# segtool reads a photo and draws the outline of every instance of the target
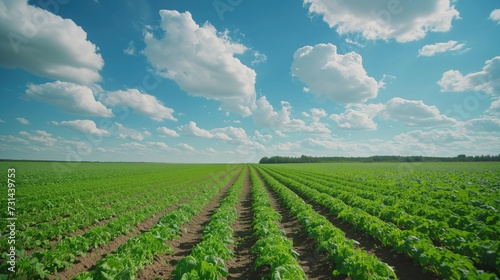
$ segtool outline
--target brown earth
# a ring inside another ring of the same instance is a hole
[[[284,229],[287,237],[293,241],[293,248],[299,254],[298,258],[298,262],[305,273],[308,279],[314,280],[325,279],[345,279],[345,277],[338,277],[334,278],[332,275],[333,268],[331,263],[329,263],[324,259],[328,256],[325,254],[319,254],[315,251],[316,245],[314,240],[308,237],[304,228],[286,207],[276,194],[275,194],[270,190],[262,179],[259,173],[259,178],[266,187],[269,195],[271,206],[282,216],[282,220],[279,226]]]
[[[148,230],[158,223],[161,217],[172,211],[181,204],[189,200],[188,198],[170,207],[164,211],[158,213],[147,219],[138,225],[133,227],[129,233],[117,237],[108,243],[98,248],[93,249],[84,256],[77,257],[73,265],[69,268],[51,275],[48,279],[71,279],[78,274],[82,272],[94,269],[97,262],[108,254],[115,252],[118,248],[120,246],[131,238],[139,235],[143,232]],[[223,174],[219,179],[224,178]]]
[[[252,223],[253,219],[251,184],[248,166],[243,183],[243,190],[236,208],[238,215],[237,221],[233,225],[234,234],[233,235],[235,242],[236,242],[232,249],[235,257],[231,260],[228,260],[227,264],[229,275],[226,279],[261,279],[258,274],[253,268],[255,261],[255,255],[251,253],[251,250],[256,241],[253,231]]]
[[[359,243],[356,247],[376,256],[378,259],[394,268],[395,272],[399,279],[419,280],[424,279],[440,279],[435,275],[428,272],[423,272],[421,267],[414,265],[412,259],[407,256],[396,252],[392,252],[391,248],[385,247],[382,243],[366,233],[356,229],[350,224],[343,221],[335,215],[331,213],[328,209],[304,197],[297,193],[307,203],[313,206],[313,209],[320,214],[324,216],[336,227],[343,231],[347,239],[351,239],[356,241]]]
[[[147,265],[143,270],[139,272],[136,278],[139,279],[156,279],[154,278],[169,279],[173,277],[172,273],[178,261],[184,257],[189,255],[194,246],[201,241],[203,228],[207,225],[222,199],[241,173],[239,171],[224,188],[198,213],[192,217],[191,221],[184,225],[185,231],[181,231],[180,237],[172,241],[168,241],[165,243],[173,249],[173,255],[165,255],[155,256],[153,264]]]

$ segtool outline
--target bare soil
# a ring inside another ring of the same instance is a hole
[[[227,264],[229,275],[226,279],[261,279],[258,273],[252,268],[255,262],[255,255],[251,253],[251,250],[256,241],[253,231],[252,223],[254,215],[252,209],[252,188],[250,180],[250,174],[248,168],[247,168],[243,184],[243,190],[236,208],[238,215],[237,221],[233,225],[235,244],[233,247],[234,258],[228,261]]]
[[[150,229],[156,224],[157,224],[161,217],[172,211],[181,204],[189,200],[191,198],[188,198],[170,207],[164,211],[158,213],[147,219],[138,225],[132,228],[130,232],[117,237],[108,243],[98,248],[93,249],[84,256],[77,257],[73,265],[69,268],[51,275],[48,279],[59,279],[63,280],[67,279],[71,279],[78,274],[82,272],[94,269],[97,262],[108,254],[116,252],[119,246],[128,241],[130,238],[135,237]],[[223,175],[218,179],[222,179]]]
[[[155,256],[153,264],[147,265],[143,270],[139,272],[136,278],[139,279],[156,279],[154,278],[169,279],[173,277],[172,273],[178,261],[184,257],[189,255],[194,246],[201,241],[203,228],[207,225],[215,211],[219,206],[221,200],[226,194],[228,190],[234,183],[240,174],[240,172],[231,179],[231,180],[204,208],[204,209],[194,216],[191,221],[184,225],[185,231],[182,231],[180,237],[172,241],[167,241],[167,243],[173,250],[173,255],[165,255]]]
[[[287,237],[293,241],[293,247],[295,251],[299,253],[298,262],[304,271],[308,279],[315,280],[338,279],[350,279],[343,277],[333,277],[332,273],[333,269],[332,264],[326,261],[327,254],[319,254],[315,251],[316,245],[315,241],[311,238],[308,237],[304,228],[286,207],[276,194],[275,194],[267,187],[265,183],[259,175],[262,182],[266,187],[269,195],[271,206],[283,217],[280,225],[285,231]]]

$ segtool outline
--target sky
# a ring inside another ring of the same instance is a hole
[[[168,0],[156,1],[54,0],[46,1],[0,0],[0,159],[89,161],[208,162],[258,162],[263,156],[347,156],[402,155],[443,156],[500,154],[500,2],[493,0],[466,1],[462,0],[302,0],[298,1],[228,0]]]

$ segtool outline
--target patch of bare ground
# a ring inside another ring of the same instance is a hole
[[[354,240],[358,242],[357,248],[358,248],[376,256],[381,261],[386,263],[394,268],[396,274],[399,279],[417,280],[426,279],[430,280],[439,279],[437,276],[429,272],[423,272],[421,267],[414,265],[413,260],[407,256],[396,252],[392,252],[391,248],[385,247],[382,243],[371,236],[353,227],[353,225],[345,222],[332,213],[326,208],[316,203],[301,196],[305,202],[313,206],[313,209],[320,214],[324,216],[336,227],[344,232],[346,238]]]
[[[93,249],[84,256],[78,257],[70,268],[51,275],[48,279],[71,279],[78,274],[82,272],[94,269],[97,262],[108,254],[115,252],[119,246],[128,241],[130,238],[135,237],[150,229],[156,224],[157,224],[161,217],[172,211],[181,204],[189,200],[191,198],[188,198],[151,217],[131,229],[131,230],[128,234],[124,234],[115,238],[108,243],[98,248]],[[221,175],[219,179],[220,179],[225,175]]]
[[[228,260],[227,265],[229,274],[227,279],[261,279],[258,273],[252,268],[255,262],[255,255],[251,253],[251,250],[256,241],[253,231],[252,223],[253,219],[252,200],[252,188],[250,180],[250,174],[248,168],[247,168],[243,184],[243,190],[236,208],[238,215],[237,219],[233,226],[234,231],[233,236],[236,242],[232,248],[234,255],[234,259]]]
[[[298,258],[298,262],[304,271],[308,279],[314,280],[337,279],[350,279],[341,276],[339,277],[333,277],[332,272],[333,270],[332,263],[326,260],[327,255],[323,253],[318,253],[315,251],[316,245],[315,241],[308,236],[303,226],[299,223],[297,219],[277,196],[277,195],[270,190],[262,179],[259,173],[259,177],[266,187],[270,200],[271,206],[283,217],[280,223],[280,227],[284,229],[287,237],[293,241],[293,248],[299,254]]]
[[[146,267],[137,274],[137,279],[154,279],[158,278],[163,279],[170,279],[173,277],[172,273],[178,261],[184,257],[189,255],[194,246],[201,241],[203,228],[207,225],[215,211],[219,206],[220,202],[227,192],[242,172],[238,172],[222,190],[198,213],[186,224],[181,226],[187,230],[181,232],[180,237],[172,241],[168,241],[165,243],[173,249],[173,254],[169,255],[163,255],[155,256],[154,261],[152,264],[145,266]]]

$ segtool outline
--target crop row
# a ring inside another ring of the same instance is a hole
[[[228,245],[234,243],[232,225],[237,220],[237,212],[236,207],[243,188],[243,171],[228,191],[226,195],[221,201],[219,206],[215,212],[210,218],[209,222],[203,229],[201,242],[196,244],[189,255],[179,260],[173,272],[175,279],[215,279],[228,276],[228,272],[225,264],[227,260],[233,258],[233,253]]]
[[[253,227],[257,240],[252,249],[252,253],[257,254],[254,266],[254,269],[264,266],[269,266],[271,279],[307,279],[304,272],[297,261],[298,253],[294,251],[292,241],[287,238],[285,233],[279,226],[282,217],[271,206],[268,194],[260,179],[257,176],[254,169],[251,169],[252,199],[252,207],[254,215],[253,223]]]
[[[37,275],[42,278],[46,276],[50,273],[61,269],[65,269],[71,266],[77,256],[83,256],[92,248],[97,248],[107,243],[116,237],[130,232],[134,227],[150,217],[193,195],[197,190],[205,185],[201,183],[186,186],[182,192],[174,193],[169,189],[165,187],[164,194],[158,200],[151,204],[110,221],[106,225],[93,227],[81,235],[69,237],[56,244],[52,249],[34,253],[31,257],[24,257],[21,255],[18,263],[25,264],[24,266],[18,264],[18,275]]]
[[[133,279],[138,271],[143,269],[144,265],[152,263],[155,255],[163,254],[172,250],[164,242],[175,239],[179,236],[182,226],[189,221],[196,214],[200,212],[217,193],[227,184],[238,170],[234,170],[229,174],[217,182],[213,182],[203,185],[196,185],[194,189],[201,189],[202,191],[190,200],[182,204],[175,210],[167,214],[160,218],[159,222],[148,231],[136,237],[130,239],[119,247],[115,253],[109,254],[97,263],[95,269],[89,272],[82,272],[73,279]]]
[[[386,205],[391,206],[396,205],[402,210],[412,215],[416,215],[428,219],[447,222],[449,228],[453,228],[476,235],[483,239],[495,239],[500,228],[500,213],[493,209],[489,208],[482,208],[470,209],[477,204],[474,200],[463,200],[457,199],[457,196],[467,196],[472,191],[467,191],[461,188],[457,190],[453,189],[448,190],[452,196],[440,199],[432,198],[434,191],[422,190],[416,186],[411,188],[404,187],[403,183],[395,184],[389,181],[375,183],[343,178],[318,172],[306,172],[298,170],[292,171],[297,175],[313,178],[317,181],[332,187],[340,189],[344,189],[350,192],[355,192],[360,197],[371,200],[380,200]]]
[[[314,177],[304,176],[298,176],[291,172],[285,172],[281,169],[275,169],[277,173],[287,177],[307,186],[341,200],[348,205],[352,207],[356,207],[365,211],[369,214],[376,216],[385,221],[391,222],[397,225],[401,229],[406,229],[413,230],[418,233],[418,238],[429,238],[434,241],[437,241],[454,252],[471,258],[474,262],[487,267],[493,271],[496,267],[500,267],[500,256],[497,255],[500,250],[500,242],[486,239],[481,239],[475,234],[458,230],[450,227],[443,221],[437,221],[421,217],[408,214],[395,205],[387,206],[382,203],[378,200],[368,200],[355,195],[361,189],[346,189],[329,185],[327,181],[315,179]],[[420,207],[425,208],[425,204]]]
[[[445,249],[435,247],[429,238],[412,230],[402,230],[393,224],[385,222],[378,218],[371,215],[360,209],[351,207],[347,205],[342,201],[329,195],[320,192],[285,176],[266,169],[266,171],[271,175],[273,180],[277,180],[282,184],[310,200],[326,208],[343,220],[353,225],[354,227],[366,232],[382,242],[386,246],[392,246],[394,251],[400,252],[411,257],[425,269],[430,271],[443,278],[449,278],[462,279],[467,278],[490,279],[495,276],[476,269],[473,264],[468,258]]]
[[[293,192],[278,181],[269,174],[267,169],[259,167],[258,170],[262,177],[270,188],[278,195],[290,211],[299,221],[304,227],[309,236],[315,239],[318,245],[317,250],[327,252],[330,258],[334,261],[335,265],[334,275],[348,275],[355,279],[395,279],[397,278],[393,268],[377,259],[375,256],[369,254],[365,251],[355,248],[355,241],[347,239],[342,231],[334,226],[323,216],[314,211],[309,203],[308,204]]]

